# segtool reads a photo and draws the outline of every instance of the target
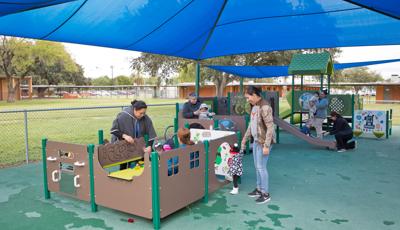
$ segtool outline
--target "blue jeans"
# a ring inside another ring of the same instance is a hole
[[[270,155],[264,155],[263,152],[263,146],[259,143],[256,140],[253,144],[253,153],[254,163],[256,170],[257,185],[257,189],[264,193],[268,193],[269,191],[269,177],[267,169],[267,164],[269,156]],[[272,147],[271,145],[270,152],[271,154],[271,149]]]

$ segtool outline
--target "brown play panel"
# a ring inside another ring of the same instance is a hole
[[[207,201],[209,194],[229,183],[229,181],[221,180],[215,175],[214,166],[218,148],[224,142],[231,144],[238,142],[237,135],[230,132],[230,135],[208,141],[200,142],[194,145],[183,147],[160,153],[153,152],[151,155],[144,153],[143,149],[146,145],[144,138],[136,139],[134,145],[123,142],[94,146],[91,153],[90,146],[48,141],[43,150],[45,175],[45,180],[48,190],[91,203],[93,212],[97,210],[97,205],[106,207],[149,219],[153,219],[156,228],[156,222],[200,199]],[[129,163],[128,168],[119,168]],[[155,161],[151,162],[154,156]]]

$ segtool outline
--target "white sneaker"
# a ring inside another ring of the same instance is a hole
[[[239,192],[239,188],[237,187],[238,188],[233,187],[233,188],[230,192],[230,194],[235,195],[237,195]]]
[[[346,149],[339,149],[337,152],[341,153],[346,151]]]

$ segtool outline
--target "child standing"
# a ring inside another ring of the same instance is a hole
[[[237,143],[236,142],[230,152],[231,156],[231,161],[229,165],[229,168],[228,173],[233,179],[233,188],[230,193],[233,195],[239,194],[238,181],[242,175],[243,171],[243,167],[242,162],[243,153],[240,149]]]
[[[316,105],[318,103],[319,97],[319,93],[317,90],[312,97],[308,100],[309,108],[309,118],[310,120],[314,119],[315,114],[317,110]]]
[[[311,134],[310,130],[312,125],[313,125],[313,121],[317,110],[316,105],[318,103],[319,97],[319,93],[317,90],[313,95],[308,101],[309,114],[308,119],[305,126],[301,128],[301,132],[309,136],[311,136]]]
[[[207,104],[203,103],[202,105],[201,103],[199,110],[200,110],[199,119],[202,120],[209,120],[213,118],[211,117],[215,115],[215,113],[209,112]]]

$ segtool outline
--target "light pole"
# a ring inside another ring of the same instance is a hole
[[[114,85],[113,74],[113,70],[114,66],[112,65],[110,66],[111,70],[111,75],[112,85]]]

